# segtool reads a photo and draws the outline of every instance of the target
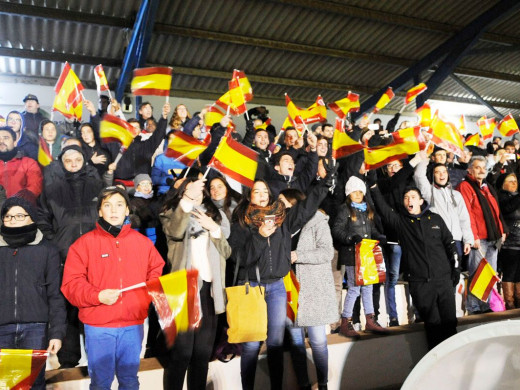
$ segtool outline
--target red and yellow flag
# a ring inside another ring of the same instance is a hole
[[[344,123],[342,119],[337,118],[333,137],[332,146],[332,158],[339,159],[360,151],[364,149],[364,146],[358,142],[352,139],[344,130]]]
[[[431,122],[429,131],[432,135],[432,142],[436,145],[461,157],[463,150],[463,139],[455,125],[440,118],[437,110]]]
[[[45,365],[48,354],[45,350],[4,349],[3,349],[0,349],[0,388],[8,390],[30,390],[38,375]]]
[[[328,104],[329,108],[338,115],[339,118],[344,119],[349,112],[356,112],[360,110],[359,95],[349,91],[346,97],[340,100]]]
[[[109,89],[108,82],[103,68],[101,64],[99,64],[94,68],[94,72],[97,88],[98,95],[100,95],[102,91],[108,91]]]
[[[172,347],[178,333],[195,329],[199,326],[202,316],[198,286],[198,271],[194,269],[184,270],[173,272],[147,282],[146,285],[148,292],[151,297],[157,312],[160,325],[164,333],[168,347]]]
[[[458,123],[458,130],[461,136],[463,136],[465,135],[467,130],[465,120],[465,118],[463,114],[462,113]]]
[[[53,160],[52,155],[48,146],[44,139],[40,136],[39,143],[38,157],[38,161],[41,166],[46,166],[50,164]]]
[[[482,135],[483,140],[485,140],[491,138],[493,134],[496,124],[495,118],[491,118],[489,119],[488,120],[486,116],[482,116],[477,122],[477,124],[479,128]]]
[[[300,285],[294,272],[291,269],[288,274],[283,278],[284,285],[286,290],[287,298],[287,316],[294,324],[297,317],[298,307],[298,302],[300,287]]]
[[[66,62],[61,74],[55,87],[56,96],[53,104],[52,111],[57,111],[63,114],[66,118],[71,119],[75,118],[80,122],[82,118],[83,96],[81,92],[84,88],[79,79],[71,68],[68,62]]]
[[[416,127],[403,129],[396,132],[392,133],[393,140],[390,144],[373,148],[364,148],[365,160],[365,166],[367,170],[371,169],[375,169],[385,165],[391,161],[404,159],[409,155],[416,153],[425,148],[425,140],[420,130],[419,126]]]
[[[373,110],[374,114],[378,112],[386,106],[395,95],[392,89],[392,87],[388,87],[386,91],[381,97],[376,104]]]
[[[423,106],[422,106],[415,111],[419,117],[419,123],[420,127],[428,127],[430,126],[431,118],[431,108],[429,104],[424,102]]]
[[[426,84],[422,83],[421,83],[417,85],[408,90],[405,97],[405,105],[406,105],[413,101],[420,94],[424,92],[427,88]]]
[[[513,135],[518,132],[519,132],[519,129],[517,124],[512,115],[513,114],[509,114],[503,118],[498,124],[498,128],[501,134],[505,137],[509,137]]]
[[[493,287],[499,280],[498,276],[497,276],[495,271],[486,259],[482,258],[477,269],[474,274],[470,286],[469,291],[476,297],[483,301],[487,301]]]
[[[206,129],[208,132],[215,123],[219,123],[221,120],[225,115],[225,114],[221,112],[218,108],[214,106],[210,106],[207,111],[204,117],[204,122]]]
[[[174,136],[170,139],[165,155],[168,157],[174,158],[184,164],[190,166],[207,147],[209,143],[210,137],[208,137],[204,142],[200,141],[193,137],[192,137],[181,131],[174,131]]]
[[[229,108],[229,112],[233,115],[239,115],[243,113],[247,110],[245,103],[253,99],[253,93],[251,85],[248,79],[243,71],[237,70],[235,69],[233,73],[231,81],[228,84],[230,89],[216,101],[215,104],[227,111]]]
[[[136,129],[129,123],[118,117],[106,113],[101,122],[100,127],[100,137],[104,143],[116,142],[120,142],[123,149],[127,149],[130,145],[135,137],[139,134],[139,131]]]
[[[208,165],[246,186],[252,188],[254,182],[258,164],[258,153],[238,142],[232,139],[230,135],[226,134],[221,140],[211,160]]]
[[[137,96],[147,95],[162,96],[169,96],[172,79],[172,67],[149,67],[147,68],[138,68],[133,71],[133,78],[131,84],[132,93]]]
[[[262,130],[267,130],[267,125],[268,127],[271,123],[271,118],[267,118],[267,120],[260,125],[256,126],[255,125],[255,130],[264,129]]]
[[[289,116],[293,123],[300,121],[306,124],[309,124],[317,122],[322,122],[326,120],[326,107],[324,101],[320,95],[317,96],[316,101],[312,105],[305,109],[303,109],[295,105],[287,94],[285,96],[286,100],[286,104]]]
[[[373,284],[384,283],[386,279],[386,275],[384,261],[381,250],[381,248],[377,245],[380,241],[368,239],[363,239],[360,243],[356,244],[356,252],[355,263],[356,279],[355,281],[356,285],[361,286]]]
[[[467,138],[464,144],[464,146],[474,146],[481,147],[483,146],[483,142],[481,138],[479,133],[478,132],[472,135]]]

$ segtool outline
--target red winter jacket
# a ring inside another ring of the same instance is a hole
[[[100,303],[98,296],[100,291],[107,289],[122,289],[161,276],[164,262],[151,241],[147,238],[134,230],[128,225],[124,225],[118,236],[114,237],[103,229],[97,224],[96,229],[83,235],[71,246],[65,263],[63,279],[61,290],[70,303],[79,308],[79,318],[83,323],[94,326],[107,327],[121,327],[142,324],[147,315],[150,300],[145,287],[137,288],[123,293],[115,304],[107,305]]]
[[[0,184],[5,188],[7,198],[24,189],[31,191],[35,197],[39,196],[42,190],[42,174],[38,163],[34,160],[28,157],[24,157],[22,153],[19,152],[14,158],[6,162],[0,160]]]

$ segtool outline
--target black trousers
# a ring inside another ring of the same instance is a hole
[[[205,390],[206,386],[209,361],[211,356],[217,329],[217,317],[215,313],[213,298],[211,296],[211,283],[203,282],[203,286],[200,291],[202,318],[200,327],[197,330],[178,334],[174,344],[169,353],[169,358],[167,366],[164,371],[163,384],[165,390],[182,390],[186,373],[188,372],[187,382],[189,390]]]
[[[83,325],[78,318],[79,310],[66,301],[67,319],[67,327],[66,334],[62,342],[62,346],[57,355],[61,366],[70,368],[77,366],[81,358],[80,334],[85,332],[83,330]]]
[[[456,329],[457,325],[455,295],[454,287],[451,280],[435,280],[427,282],[418,282],[410,281],[409,286],[414,305],[424,322],[429,349],[433,348],[440,343],[458,332]]]

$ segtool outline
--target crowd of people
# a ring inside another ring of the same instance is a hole
[[[92,389],[109,389],[115,375],[121,388],[136,388],[144,320],[150,318],[146,356],[161,355],[165,358],[164,389],[182,389],[187,374],[188,390],[205,389],[209,362],[225,322],[226,286],[247,283],[264,286],[267,306],[267,361],[272,389],[282,389],[284,366],[283,354],[285,334],[290,336],[291,356],[298,383],[301,389],[311,389],[306,360],[305,337],[309,340],[320,389],[327,389],[328,373],[327,327],[345,337],[358,338],[361,332],[360,300],[366,317],[364,331],[384,335],[404,321],[398,317],[395,290],[398,280],[407,280],[417,322],[424,322],[429,349],[456,333],[455,288],[465,270],[471,279],[483,256],[502,277],[502,291],[507,309],[520,308],[520,197],[518,193],[519,141],[496,138],[484,148],[469,147],[458,157],[436,146],[404,159],[391,161],[378,170],[366,170],[362,152],[334,161],[332,157],[333,125],[320,122],[302,133],[292,126],[279,133],[270,122],[265,106],[249,109],[244,130],[233,131],[232,136],[258,153],[258,167],[253,187],[247,189],[207,166],[232,119],[227,115],[208,129],[204,126],[205,109],[192,115],[183,103],[176,106],[172,114],[169,102],[157,113],[149,102],[140,104],[137,118],[126,119],[139,133],[118,162],[119,143],[102,143],[99,130],[101,120],[107,112],[125,118],[118,103],[101,95],[97,111],[92,102],[84,101],[90,120],[64,128],[40,114],[38,97],[30,93],[24,98],[25,110],[9,112],[0,128],[0,206],[2,223],[0,231],[0,288],[5,301],[0,310],[0,348],[46,349],[57,354],[62,368],[76,367],[81,357],[80,334],[84,334]],[[198,329],[179,334],[172,348],[166,351],[158,322],[145,289],[120,290],[176,270],[198,269],[202,319]],[[388,319],[379,315],[381,284],[358,286],[355,281],[356,246],[365,239],[376,239],[382,248],[387,272],[384,290]],[[366,116],[356,124],[347,122],[346,131],[354,140],[370,147],[389,144],[396,129],[414,126],[397,115],[384,128],[379,119],[370,126]],[[175,129],[201,140],[211,134],[210,144],[190,168],[164,153]],[[248,342],[241,345],[241,377],[243,389],[253,389],[261,342]],[[287,296],[283,279],[292,269],[300,283],[298,315],[293,323],[287,316]],[[469,315],[490,311],[489,304],[468,293],[465,308]],[[51,163],[42,167],[38,162],[40,138],[52,155]],[[43,370],[33,387],[45,389]],[[341,299],[344,283],[348,289],[345,300]]]

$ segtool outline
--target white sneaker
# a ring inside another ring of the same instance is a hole
[[[358,332],[362,331],[361,330],[361,323],[354,323],[353,326],[354,330]]]

